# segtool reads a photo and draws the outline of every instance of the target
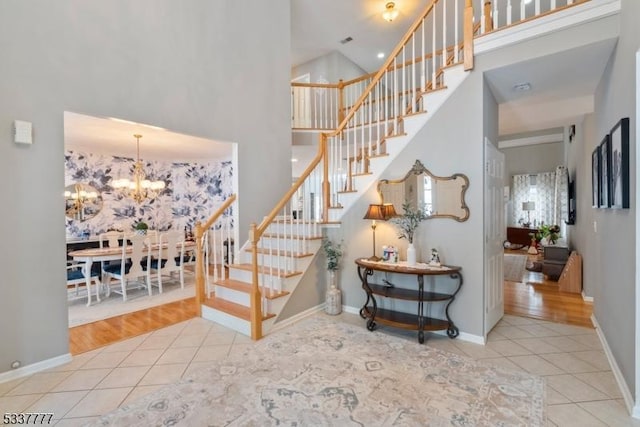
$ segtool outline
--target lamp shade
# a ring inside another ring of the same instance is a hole
[[[383,215],[385,220],[398,216],[393,204],[389,203],[390,204],[386,204],[382,205]]]
[[[366,213],[363,219],[380,220],[386,220],[385,216],[384,215],[384,210],[383,205],[377,204],[370,204]]]
[[[522,210],[525,211],[531,211],[535,210],[535,202],[528,201],[530,202],[523,202],[522,205]]]

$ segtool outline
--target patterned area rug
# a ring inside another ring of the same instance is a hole
[[[544,426],[544,380],[538,376],[481,365],[472,360],[400,338],[369,331],[362,327],[341,323],[323,316],[314,316],[264,339],[234,358],[214,363],[171,386],[166,387],[99,419],[92,426],[152,426],[169,425],[192,426],[369,426]]]
[[[504,280],[514,282],[521,282],[523,278],[523,274],[525,273],[525,269],[528,258],[526,255],[512,254],[504,254],[504,261],[503,265],[504,275]]]

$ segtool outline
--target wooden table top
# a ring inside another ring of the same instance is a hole
[[[401,262],[395,263],[380,261],[373,261],[366,258],[360,258],[355,260],[355,263],[361,267],[368,268],[379,271],[421,275],[439,275],[450,274],[459,272],[462,268],[458,266],[443,265],[439,266],[432,266],[426,263],[418,263],[414,266],[408,266],[406,262]]]

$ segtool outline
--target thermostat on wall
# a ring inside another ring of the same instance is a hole
[[[32,123],[26,121],[14,120],[14,141],[17,143],[28,144],[32,144],[33,140],[32,139]]]

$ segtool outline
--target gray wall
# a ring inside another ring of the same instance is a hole
[[[595,111],[593,127],[589,127],[590,133],[586,139],[583,167],[590,170],[591,166],[590,156],[593,148],[622,117],[630,117],[630,209],[586,209],[591,216],[591,222],[578,229],[584,235],[595,234],[595,245],[583,249],[585,264],[598,263],[602,267],[584,278],[586,285],[594,290],[594,313],[631,392],[635,394],[635,385],[638,356],[635,351],[636,323],[636,305],[635,259],[636,212],[635,205],[637,196],[635,183],[636,171],[636,119],[635,54],[640,47],[640,35],[637,18],[640,14],[640,1],[622,1],[619,42],[595,94]],[[590,193],[590,185],[582,185],[581,195],[586,198]],[[593,222],[597,223],[597,233],[593,228]]]
[[[345,80],[349,80],[357,78],[368,73],[341,53],[336,50],[323,56],[299,65],[292,68],[291,73],[291,78],[293,79],[303,75],[309,73],[311,83],[316,83],[322,78],[330,83],[337,83],[340,79]]]
[[[11,361],[20,360],[23,366],[68,353],[67,308],[65,290],[63,112],[70,111],[97,116],[122,118],[200,137],[238,142],[238,156],[240,237],[246,239],[249,222],[261,220],[290,185],[290,122],[289,113],[290,37],[290,2],[242,2],[231,0],[114,0],[107,2],[71,0],[50,1],[3,0],[0,7],[0,180],[11,185],[2,186],[2,200],[11,201],[11,209],[4,208],[1,230],[5,242],[0,253],[3,277],[0,289],[0,373],[9,370]],[[13,144],[12,125],[14,119],[33,121],[35,140],[32,146]],[[268,175],[269,185],[252,191]]]
[[[556,142],[554,143],[548,143],[509,148],[504,148],[500,150],[505,154],[506,170],[506,177],[511,184],[513,175],[520,174],[530,174],[554,171],[558,165],[565,165],[564,152],[564,142]]]

